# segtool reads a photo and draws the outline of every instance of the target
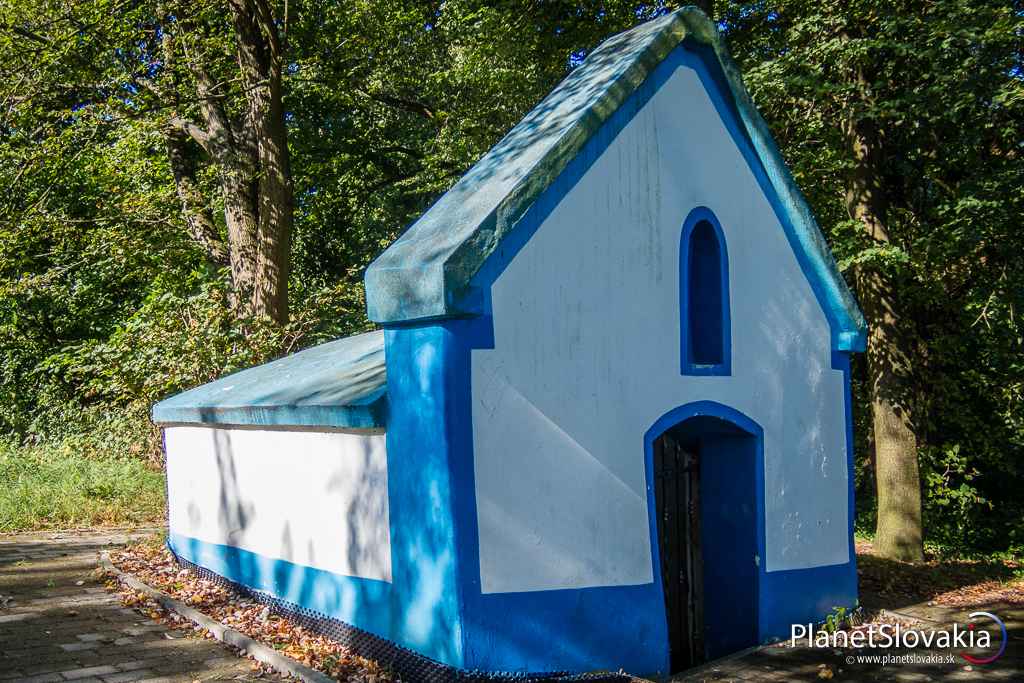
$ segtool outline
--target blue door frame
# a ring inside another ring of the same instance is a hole
[[[645,462],[654,583],[664,611],[664,592],[657,522],[658,505],[655,498],[654,477],[654,444],[657,439],[671,429],[695,418],[713,418],[729,425],[748,437],[754,448],[752,468],[754,539],[757,556],[746,560],[757,564],[753,572],[738,572],[747,575],[745,580],[751,583],[753,614],[747,615],[752,631],[750,637],[755,641],[744,644],[748,646],[758,644],[762,639],[758,610],[761,603],[760,589],[763,584],[765,547],[764,516],[764,468],[763,429],[754,421],[734,408],[712,401],[698,401],[678,407],[661,416],[644,435]],[[705,641],[709,657],[714,658],[728,654],[730,647],[741,649],[744,645],[715,644],[713,634],[705,634],[713,636],[711,641]],[[664,671],[669,671],[669,654],[667,645],[668,615],[663,611],[662,619],[666,641]],[[708,613],[715,607],[705,602],[705,623],[714,631],[716,615]],[[702,516],[704,512],[703,500],[707,491],[701,491]],[[729,620],[728,610],[723,610],[721,618]],[[705,559],[709,549],[705,543]],[[702,486],[706,475],[702,472]]]

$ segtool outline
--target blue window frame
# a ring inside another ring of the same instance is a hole
[[[681,372],[685,375],[729,375],[731,371],[731,329],[730,325],[728,259],[724,235],[719,222],[711,210],[705,207],[698,207],[691,212],[684,223],[680,245],[680,298]]]

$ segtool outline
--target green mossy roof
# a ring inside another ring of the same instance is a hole
[[[262,365],[243,370],[166,399],[155,405],[152,412],[153,421],[160,424],[260,425],[273,426],[311,426],[356,429],[382,428],[386,425],[387,405],[383,331],[375,331],[319,345]]]
[[[834,334],[835,346],[841,350],[862,350],[865,336],[865,321],[838,270],[815,220],[780,155],[766,125],[756,109],[714,25],[698,9],[688,6],[605,40],[592,53],[395,242],[372,263],[365,276],[369,318],[383,324],[475,314],[478,298],[470,295],[470,281],[539,196],[550,185],[598,129],[669,53],[687,39],[711,48],[729,90],[723,94],[734,105],[746,133],[786,211],[817,288],[821,289]]]

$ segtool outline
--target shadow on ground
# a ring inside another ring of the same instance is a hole
[[[990,605],[994,602],[1003,602],[1024,607],[1024,586],[1011,590],[1001,590],[1007,583],[1024,577],[1024,569],[1015,563],[990,560],[972,560],[929,558],[925,563],[913,564],[884,559],[871,554],[870,543],[858,542],[858,568],[861,602],[865,607],[896,610],[922,602],[933,601],[964,607]]]
[[[775,646],[683,673],[670,679],[674,682],[726,680],[739,681],[1017,681],[1024,680],[1024,585],[1010,583],[1022,575],[1019,566],[1008,562],[930,559],[925,563],[914,565],[882,559],[871,554],[870,544],[858,542],[858,567],[861,601],[869,611],[886,610],[919,631],[951,631],[954,623],[963,631],[971,623],[990,634],[991,645],[986,648],[900,648],[808,647],[804,639],[797,647]],[[1003,636],[996,623],[986,617],[969,618],[975,612],[989,612],[1001,618],[1007,628],[1006,650],[996,661],[979,665],[966,660],[964,653],[980,660],[998,653]]]

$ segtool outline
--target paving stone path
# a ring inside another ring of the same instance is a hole
[[[284,680],[278,677],[255,677],[250,663],[216,641],[183,637],[180,631],[171,631],[132,609],[122,607],[116,597],[105,590],[95,573],[99,551],[141,535],[118,532],[79,533],[0,536],[0,681],[135,681]],[[1024,606],[992,604],[960,609],[924,605],[886,606],[940,629],[954,623],[966,624],[968,612],[987,611],[999,615],[1005,622],[1010,636],[1004,656],[990,665],[970,667],[954,652],[954,662],[909,664],[847,663],[847,657],[879,654],[875,651],[767,648],[674,677],[673,683],[704,681],[973,681],[1024,681]],[[920,648],[915,653],[941,655],[949,652]],[[826,664],[833,677],[822,676],[822,664]],[[902,654],[907,651],[893,650],[889,654]]]
[[[256,677],[250,660],[236,656],[229,648],[213,640],[183,637],[182,632],[168,629],[135,610],[122,607],[115,595],[107,592],[94,572],[101,549],[127,542],[133,535],[108,531],[60,534],[0,535],[0,681],[103,681],[107,683],[134,681],[284,680],[276,677]]]

